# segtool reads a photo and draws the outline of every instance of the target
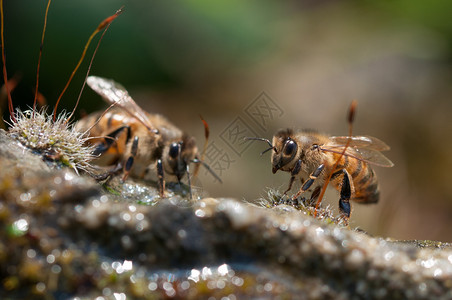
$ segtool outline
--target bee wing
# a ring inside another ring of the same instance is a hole
[[[344,155],[350,157],[375,165],[383,167],[392,167],[394,164],[386,157],[380,152],[371,148],[353,146],[349,146],[344,154]],[[321,150],[324,151],[342,154],[345,146],[339,146],[332,144],[326,144],[321,147]]]
[[[349,147],[354,147],[362,149],[369,149],[379,151],[386,151],[390,149],[388,145],[382,141],[374,137],[368,136],[351,136],[350,139]],[[338,146],[345,146],[349,138],[348,136],[333,136],[329,138],[330,140],[330,144]]]
[[[145,111],[139,107],[129,94],[125,88],[121,85],[113,80],[107,79],[101,77],[93,76],[89,76],[87,79],[87,84],[107,102],[118,106],[130,115],[135,118],[145,126],[149,131],[153,131],[154,127],[147,116]]]

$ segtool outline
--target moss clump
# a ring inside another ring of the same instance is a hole
[[[84,132],[77,131],[72,124],[68,122],[68,114],[64,112],[58,115],[54,122],[52,114],[47,114],[45,108],[38,111],[28,110],[23,112],[19,109],[16,110],[15,117],[15,121],[10,124],[9,135],[16,139],[25,147],[42,156],[45,161],[55,162],[59,165],[66,166],[74,169],[77,174],[80,169],[87,172],[93,171],[89,162],[96,157],[93,154],[94,146],[87,146],[88,135]]]
[[[259,198],[258,203],[259,205],[268,208],[281,208],[284,204],[287,208],[287,206],[292,207],[297,210],[302,212],[303,214],[311,216],[328,224],[334,224],[342,226],[348,226],[348,221],[341,216],[334,216],[333,212],[329,205],[324,207],[321,203],[317,211],[315,207],[316,203],[311,203],[308,199],[302,198],[293,199],[286,195],[281,194],[281,192],[275,189],[268,189],[266,197]]]

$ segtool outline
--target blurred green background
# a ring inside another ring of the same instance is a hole
[[[41,68],[40,91],[52,106],[55,102],[80,56],[86,41],[99,22],[125,4],[124,13],[114,22],[104,37],[90,74],[114,79],[124,85],[139,104],[149,111],[166,115],[177,125],[196,137],[200,146],[204,140],[199,113],[210,123],[212,141],[234,161],[221,174],[224,184],[214,183],[212,178],[202,172],[198,183],[213,196],[254,200],[265,195],[268,188],[286,189],[290,174],[271,174],[270,155],[258,156],[266,145],[256,143],[240,155],[235,154],[221,139],[222,134],[239,117],[251,127],[257,135],[269,138],[280,127],[312,128],[335,135],[344,135],[348,131],[345,117],[349,103],[354,99],[359,101],[354,131],[355,135],[373,135],[385,141],[393,148],[386,155],[396,164],[392,169],[377,168],[382,196],[380,204],[367,206],[353,205],[352,226],[358,226],[372,234],[402,239],[432,239],[452,242],[452,156],[452,98],[452,2],[411,0],[381,1],[179,1],[175,2],[135,0],[62,1],[53,0],[50,9]],[[28,0],[5,1],[5,43],[9,76],[19,75],[21,80],[13,95],[15,105],[25,108],[32,103],[37,60],[46,1]],[[246,115],[245,109],[264,90],[283,111],[282,116],[274,117],[263,131]],[[63,98],[61,108],[72,109],[83,81],[90,55]],[[87,88],[84,92],[79,109],[89,112],[105,108],[105,103]],[[325,200],[336,209],[338,196],[333,193]]]

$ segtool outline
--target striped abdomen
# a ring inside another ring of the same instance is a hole
[[[360,203],[374,203],[378,202],[380,193],[378,183],[377,176],[369,165],[369,164],[365,162],[352,157],[347,156],[343,156],[339,164],[338,165],[338,169],[343,169],[344,167],[351,176],[354,188],[354,193],[350,199]],[[336,159],[340,156],[335,153]]]

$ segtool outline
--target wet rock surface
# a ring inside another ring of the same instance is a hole
[[[73,297],[92,299],[175,298],[199,299],[213,297],[220,299],[237,299],[248,298],[271,299],[309,298],[334,299],[374,298],[385,299],[452,299],[452,250],[449,244],[424,241],[401,242],[369,237],[363,233],[321,222],[292,209],[269,209],[231,199],[206,198],[190,201],[176,192],[170,192],[168,199],[159,199],[155,187],[132,181],[123,184],[113,181],[106,189],[88,177],[78,176],[71,170],[53,168],[0,130],[0,280],[0,298],[29,298],[62,299]]]

